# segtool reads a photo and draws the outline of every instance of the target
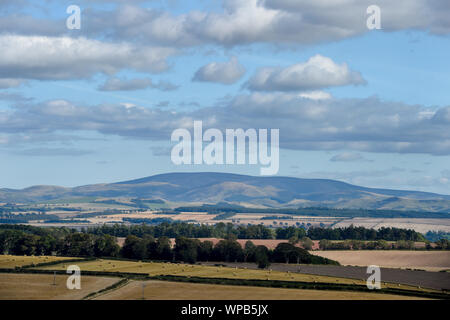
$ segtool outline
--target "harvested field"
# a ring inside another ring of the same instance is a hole
[[[345,219],[335,224],[333,227],[347,227],[353,224],[355,226],[360,226],[368,228],[378,229],[382,227],[391,227],[408,229],[412,229],[416,231],[421,233],[425,233],[429,231],[439,231],[450,232],[450,219],[437,219],[415,218],[352,218],[350,219]]]
[[[430,271],[437,271],[450,269],[450,251],[416,251],[394,250],[340,250],[329,250],[325,251],[311,251],[312,254],[324,257],[338,261],[340,264],[345,265],[361,266],[376,265],[387,268],[420,269]]]
[[[98,291],[113,284],[119,280],[116,278],[81,276],[81,290],[69,290],[66,286],[68,275],[56,275],[56,285],[53,285],[53,275],[35,274],[0,273],[0,300],[50,300],[54,299],[59,300],[76,300],[81,299],[90,293]]]
[[[307,265],[290,265],[280,264],[280,266],[286,266],[287,270],[282,267],[273,268],[270,270],[263,270],[257,269],[255,264],[227,263],[228,267],[214,266],[213,262],[208,265],[194,265],[170,263],[142,262],[130,261],[108,260],[99,259],[95,261],[85,261],[77,264],[82,270],[89,271],[117,272],[142,273],[152,276],[163,275],[170,275],[194,277],[216,278],[239,279],[275,280],[305,282],[344,284],[366,285],[367,276],[364,268],[363,272],[352,273],[345,269],[337,269],[341,273],[334,275],[335,269],[323,269],[331,271],[328,274],[319,268],[319,272],[303,272],[303,267],[310,267]],[[65,270],[67,265],[63,263],[56,265],[38,267],[35,269],[48,270]],[[402,289],[416,290],[423,291],[424,289],[418,288],[414,281],[411,285],[404,285]],[[385,283],[382,287],[387,287],[398,288],[398,285],[391,283]],[[327,268],[332,266],[318,266]],[[300,266],[302,270],[298,271]]]
[[[22,256],[4,255],[0,255],[0,268],[11,268],[20,267],[33,264],[43,263],[57,261],[62,261],[70,259],[75,259],[73,258],[60,257],[48,256]]]
[[[218,278],[243,279],[263,279],[293,281],[317,282],[328,283],[359,284],[365,285],[365,281],[324,276],[316,275],[318,276],[299,274],[300,273],[293,274],[284,272],[265,270],[243,269],[229,268],[213,266],[195,265],[172,263],[146,262],[111,260],[98,259],[94,261],[84,261],[76,264],[80,267],[81,272],[86,271],[120,272],[137,273],[144,273],[151,276],[164,275],[190,276]],[[34,269],[47,270],[65,270],[69,264],[62,263],[55,265],[37,267]]]
[[[418,299],[418,298],[386,294],[369,293],[337,291],[313,290],[287,289],[244,286],[237,286],[206,284],[186,283],[163,281],[145,281],[144,297],[148,300],[184,300],[187,298],[191,300],[274,300],[282,299],[291,300],[325,300],[329,299],[348,300],[370,300],[385,299],[389,300]],[[106,300],[131,300],[142,299],[142,281],[133,281],[125,286],[118,289],[99,296],[95,299]]]
[[[411,270],[381,268],[381,275],[382,287],[399,287],[403,289],[410,288],[427,288],[435,290],[450,290],[450,274],[447,272],[434,272]],[[294,273],[296,272],[307,275],[317,275],[355,279],[365,282],[368,276],[366,267],[344,266],[318,265],[307,265],[285,264],[276,263],[271,265],[272,270],[284,272],[288,271]],[[257,265],[250,263],[225,263],[226,266],[231,267],[246,268],[250,269],[252,268],[256,269]]]

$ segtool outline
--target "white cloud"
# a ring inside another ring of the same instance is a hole
[[[193,81],[213,82],[225,84],[230,84],[234,83],[240,79],[245,73],[245,69],[238,61],[237,57],[231,57],[228,62],[213,62],[206,65],[200,68],[195,74],[193,78]]]
[[[173,46],[194,46],[204,44],[219,44],[227,47],[255,43],[269,43],[312,44],[330,41],[336,41],[364,34],[370,31],[366,25],[366,7],[374,4],[372,0],[335,0],[331,1],[289,0],[223,0],[223,12],[192,11],[174,16],[169,12],[129,5],[124,5],[111,12],[88,12],[90,25],[89,32],[95,34],[107,34],[117,39],[136,40],[145,43],[157,43]],[[381,7],[382,31],[415,30],[429,31],[436,34],[450,34],[450,23],[446,14],[450,8],[448,1],[443,0],[437,1],[407,0],[401,1],[381,0],[375,3]]]
[[[428,109],[419,105],[410,105],[396,102],[382,101],[374,97],[362,99],[336,99],[314,100],[302,98],[297,95],[280,93],[272,94],[253,93],[238,96],[215,107],[199,108],[190,111],[176,112],[170,109],[153,109],[132,105],[105,105],[89,106],[77,105],[65,100],[54,100],[43,103],[31,104],[23,103],[17,108],[0,112],[0,132],[8,137],[26,134],[35,137],[60,131],[69,132],[93,131],[132,138],[168,141],[173,129],[192,126],[194,120],[203,120],[204,126],[210,126],[221,129],[232,128],[280,128],[280,146],[287,149],[304,150],[345,150],[351,152],[418,153],[438,155],[450,155],[450,133],[448,120],[439,115],[449,113],[450,107],[440,107],[432,118],[423,118],[420,113]]]
[[[113,74],[123,69],[130,69],[145,72],[160,72],[167,69],[166,58],[173,53],[173,49],[158,47],[138,47],[125,43],[110,43],[84,38],[30,36],[0,35],[0,47],[2,51],[0,58],[0,78],[7,78],[53,80],[86,78],[98,73]]]
[[[346,63],[338,64],[329,58],[319,55],[315,55],[303,63],[296,64],[283,68],[263,68],[257,71],[250,79],[246,85],[250,90],[267,91],[299,91],[320,89],[334,86],[355,85],[364,84],[365,82],[360,73],[349,69]]]
[[[319,100],[330,99],[332,98],[331,94],[328,93],[323,91],[312,91],[308,92],[303,92],[299,94],[299,98],[300,97],[313,100]]]

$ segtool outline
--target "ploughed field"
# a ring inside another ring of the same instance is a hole
[[[192,283],[185,283],[165,281],[151,281],[132,281],[126,285],[120,288],[98,296],[94,299],[107,300],[128,300],[132,299],[165,300],[183,300],[187,299],[194,300],[293,300],[325,300],[329,299],[338,300],[375,300],[379,299],[388,300],[421,299],[421,298],[396,295],[359,292],[291,289],[244,286],[221,285]],[[142,284],[145,283],[144,296],[142,292]]]
[[[377,265],[381,267],[391,268],[418,269],[432,271],[450,270],[450,251],[424,251],[402,250],[328,250],[324,251],[311,251],[309,253],[337,261],[342,265],[362,266]]]

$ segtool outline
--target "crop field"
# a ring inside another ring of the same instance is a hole
[[[275,300],[279,299],[292,300],[325,300],[329,299],[338,300],[375,300],[379,299],[388,300],[419,299],[419,298],[387,294],[355,292],[315,290],[287,289],[245,286],[218,285],[212,284],[184,283],[165,281],[145,281],[144,298],[150,300],[185,300],[186,298],[194,300]],[[95,299],[104,300],[119,300],[142,299],[142,281],[131,281],[130,283],[116,290],[111,291],[97,297]]]
[[[328,250],[326,251],[311,251],[312,254],[324,257],[338,261],[342,265],[364,266],[373,265],[377,265],[381,267],[392,268],[399,268],[420,269],[430,271],[437,271],[450,269],[450,251],[434,251],[390,250]]]
[[[308,275],[297,273],[263,270],[258,270],[239,268],[219,267],[215,266],[193,265],[173,263],[143,262],[99,259],[94,261],[84,261],[77,264],[82,270],[89,271],[117,272],[144,273],[151,276],[166,275],[175,275],[180,276],[220,278],[241,279],[277,280],[314,282],[350,284],[365,284],[365,281],[324,276]],[[65,270],[69,264],[62,263],[55,265],[45,266],[34,268],[42,270]]]
[[[0,300],[32,300],[36,299],[43,300],[50,300],[54,299],[61,300],[76,300],[81,299],[92,292],[96,292],[117,282],[118,278],[99,277],[83,276],[81,279],[81,290],[70,290],[66,288],[67,275],[56,275],[56,285],[53,285],[54,275],[36,274],[26,274],[4,273],[0,273]]]
[[[382,287],[395,285],[400,288],[406,288],[407,286],[426,288],[437,290],[450,290],[450,277],[448,272],[432,272],[416,270],[408,270],[396,268],[381,268],[381,275]],[[284,272],[294,272],[311,275],[319,275],[333,277],[357,279],[364,281],[368,278],[367,267],[349,266],[317,265],[302,265],[278,263],[273,263],[270,267],[274,270]],[[253,263],[224,263],[228,267],[235,267],[242,268],[255,269],[258,267]]]
[[[360,226],[368,228],[378,229],[382,227],[391,227],[408,229],[412,229],[416,231],[421,233],[425,233],[429,231],[437,231],[450,232],[450,219],[437,219],[415,218],[362,218],[357,217],[349,219],[345,219],[335,224],[333,227],[347,227],[353,224],[355,226]]]
[[[33,264],[44,263],[58,261],[62,261],[70,259],[75,259],[73,258],[60,257],[48,256],[22,256],[4,255],[0,255],[0,268],[11,268],[20,267]]]
[[[228,267],[208,265],[194,265],[171,263],[147,262],[143,262],[112,260],[99,259],[94,261],[84,261],[77,264],[81,268],[81,272],[86,271],[118,272],[139,273],[144,273],[151,276],[166,275],[171,275],[192,277],[239,279],[270,280],[292,281],[303,282],[324,283],[343,284],[366,285],[366,276],[362,279],[353,278],[337,277],[330,275],[313,274],[301,273],[293,271],[262,270],[244,267]],[[69,264],[59,263],[61,264],[34,268],[44,270],[65,270]],[[402,289],[425,291],[433,291],[411,285],[402,285]],[[382,284],[382,288],[398,288],[398,284],[386,282]],[[289,265],[293,268],[297,265]],[[250,265],[255,267],[255,263]]]

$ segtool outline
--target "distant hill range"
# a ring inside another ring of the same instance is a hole
[[[89,197],[159,199],[166,201],[186,203],[231,204],[252,207],[265,207],[288,208],[311,207],[350,208],[408,210],[443,212],[450,212],[450,195],[443,195],[426,192],[368,188],[328,179],[304,179],[291,177],[269,176],[252,176],[224,173],[203,172],[205,173],[171,173],[156,175],[139,179],[115,183],[95,184],[69,188],[54,186],[35,186],[19,190],[0,188],[0,202],[40,202],[59,199],[67,199],[79,197]]]

